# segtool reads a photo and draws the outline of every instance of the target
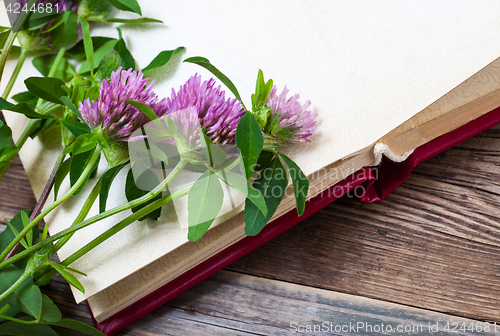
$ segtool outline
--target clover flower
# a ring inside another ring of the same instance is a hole
[[[207,81],[201,82],[201,76],[196,74],[189,79],[185,84],[181,86],[177,93],[173,88],[171,97],[167,99],[167,107],[169,112],[179,111],[194,106],[198,114],[199,122],[202,128],[206,127],[206,135],[211,138],[215,144],[234,144],[235,140],[236,128],[241,117],[244,112],[243,105],[235,98],[225,98],[225,93],[220,86],[215,87],[215,80],[212,78]]]
[[[85,100],[83,104],[80,101],[79,110],[88,126],[94,131],[102,133],[108,139],[112,141],[119,142],[131,141],[134,139],[129,139],[133,132],[148,122],[149,120],[143,113],[133,106],[125,102],[127,100],[136,101],[148,105],[159,117],[165,114],[167,110],[166,105],[166,98],[160,101],[157,96],[152,90],[154,84],[153,80],[147,87],[148,78],[144,79],[141,71],[137,72],[131,69],[123,71],[121,67],[111,73],[110,80],[107,77],[102,83],[99,96],[96,101],[90,102],[90,99]]]
[[[271,111],[264,129],[266,143],[273,145],[272,146],[277,147],[297,142],[309,142],[311,136],[316,129],[316,123],[315,119],[317,115],[306,109],[310,106],[310,101],[306,101],[304,105],[300,105],[298,93],[287,99],[288,90],[286,85],[281,94],[277,95],[277,88],[274,84],[265,104],[270,107]]]
[[[176,137],[177,137],[185,141],[185,146],[191,150],[196,149],[200,144],[200,136],[202,127],[201,127],[198,116],[198,112],[194,106],[192,106],[182,110],[176,111],[168,113],[168,117],[174,121],[176,132]]]

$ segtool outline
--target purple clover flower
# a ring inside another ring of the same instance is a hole
[[[154,84],[153,80],[147,87],[148,78],[144,79],[141,71],[138,73],[132,69],[124,70],[120,67],[116,71],[111,73],[110,80],[107,78],[103,80],[100,90],[100,94],[97,100],[91,103],[89,99],[79,104],[79,110],[88,126],[94,131],[103,132],[106,138],[112,141],[118,142],[131,141],[135,139],[129,139],[133,132],[150,121],[141,111],[124,101],[127,100],[136,101],[147,105],[160,117],[166,113],[167,109],[166,99],[159,100],[157,96],[152,90]]]
[[[196,107],[192,106],[182,110],[176,111],[168,113],[168,117],[173,120],[175,125],[177,136],[183,139],[186,143],[187,149],[194,150],[198,148],[200,144],[200,136],[202,127],[201,127]]]
[[[185,109],[189,107],[195,107],[198,114],[199,122],[201,126],[206,128],[206,135],[211,138],[215,144],[234,144],[235,140],[236,128],[241,117],[244,112],[243,105],[235,98],[225,98],[225,92],[221,90],[221,86],[215,87],[215,80],[212,78],[207,81],[201,82],[201,76],[196,74],[189,79],[185,84],[181,86],[177,93],[173,88],[171,97],[167,99],[167,105],[168,113]]]
[[[281,94],[277,95],[277,87],[274,85],[265,104],[271,108],[271,113],[267,122],[264,128],[264,132],[272,138],[265,137],[266,140],[274,145],[281,146],[297,142],[309,142],[311,136],[316,129],[316,123],[315,119],[317,115],[308,110],[311,101],[306,101],[304,105],[299,104],[299,95],[296,94],[287,99],[287,95],[289,91],[285,85]]]

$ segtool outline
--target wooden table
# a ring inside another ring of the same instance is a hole
[[[418,166],[407,181],[383,202],[376,204],[363,204],[356,200],[344,197],[225,269],[194,287],[122,331],[119,335],[234,335],[290,335],[294,331],[323,330],[335,335],[431,335],[437,325],[441,335],[494,335],[500,333],[500,202],[500,127],[495,127]],[[10,218],[21,209],[32,209],[35,201],[25,174],[18,160],[0,185],[0,218]],[[75,305],[67,284],[57,276],[45,290],[61,308],[64,315],[90,323],[89,315],[85,305]],[[477,332],[477,326],[484,326],[483,320],[491,322],[489,332]]]

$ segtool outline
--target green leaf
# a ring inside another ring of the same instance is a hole
[[[60,321],[62,317],[62,315],[60,311],[50,298],[46,295],[42,293],[42,311],[41,320],[42,322],[51,323]]]
[[[211,167],[212,165],[213,167],[212,149],[213,141],[208,137],[207,137],[205,133],[207,129],[203,128],[201,133],[200,140],[202,151],[205,157],[208,161]]]
[[[85,56],[85,49],[84,42],[83,40],[79,42],[73,47],[65,52],[69,55],[74,58],[81,58]],[[94,48],[94,52],[99,47],[106,43],[106,42],[113,41],[117,42],[118,40],[113,38],[107,37],[98,36],[94,36],[93,38],[92,36],[92,43]]]
[[[185,50],[185,48],[183,47],[179,47],[173,50],[168,50],[162,51],[141,71],[144,73],[166,65],[174,54],[181,51]]]
[[[20,232],[24,228],[21,216],[21,211],[13,217],[9,223],[14,227],[14,231],[8,226],[4,231],[0,233],[0,250],[3,251],[16,236],[16,232]],[[38,242],[38,237],[39,232],[38,227],[34,227],[32,231],[34,239],[34,243]],[[18,264],[16,262],[16,266],[21,267],[25,267],[22,265],[27,261],[27,257]],[[21,246],[16,253],[19,253],[25,250],[25,246]],[[31,214],[31,211],[27,211],[28,214]]]
[[[15,236],[19,236],[21,230],[18,231],[12,224],[11,222],[6,219],[4,219],[9,229],[13,232]],[[20,241],[21,245],[26,249],[29,248],[29,247],[27,243],[24,238],[21,238]]]
[[[32,316],[37,320],[40,318],[42,309],[42,296],[39,288],[34,284],[32,276],[29,276],[9,295],[5,298],[5,302],[16,309]],[[7,265],[0,273],[0,291],[2,293],[18,280],[23,275],[24,271],[13,265]]]
[[[63,104],[59,98],[62,96],[67,96],[66,91],[61,87],[65,85],[61,79],[49,77],[30,77],[24,81],[29,91],[36,96],[45,100],[59,104]]]
[[[149,143],[149,150],[153,156],[155,158],[159,160],[164,162],[167,165],[169,160],[167,154],[156,145],[152,143]]]
[[[260,211],[266,216],[268,212],[265,199],[261,192],[255,188],[241,175],[233,172],[229,172],[217,170],[215,170],[215,174],[224,182],[237,190],[247,197],[251,202],[255,204]]]
[[[79,137],[80,135],[90,133],[91,131],[88,125],[82,122],[78,122],[65,119],[62,119],[61,122],[75,137]]]
[[[75,184],[82,174],[91,158],[94,152],[95,151],[91,150],[73,156],[70,166],[70,183],[72,187]],[[82,185],[74,194],[75,195],[79,194],[90,177],[91,173],[89,175]],[[97,168],[100,158],[99,158],[94,165],[93,171]]]
[[[0,293],[4,292],[22,276],[24,272],[23,270],[13,265],[9,265],[2,269],[0,273]]]
[[[58,331],[58,335],[61,336],[76,336],[75,334],[64,331]]]
[[[77,289],[83,293],[85,293],[85,291],[82,284],[78,281],[76,277],[67,271],[60,265],[56,263],[50,262],[49,264],[70,284]]]
[[[258,73],[256,84],[256,89],[255,94],[252,94],[252,110],[256,110],[260,108],[268,98],[273,85],[273,81],[269,80],[267,83],[265,82],[262,70],[259,70]]]
[[[12,144],[12,132],[10,128],[2,122],[0,120],[0,148],[7,146]]]
[[[239,121],[236,132],[236,142],[241,154],[247,179],[251,178],[254,172],[256,164],[263,147],[264,142],[262,132],[260,126],[251,113],[247,111]]]
[[[102,176],[101,178],[101,182],[99,194],[99,214],[105,211],[110,188],[113,181],[116,176],[119,172],[127,164],[124,164],[109,168],[108,168]]]
[[[135,69],[136,65],[135,59],[134,58],[128,49],[124,40],[122,36],[122,31],[118,28],[117,28],[119,35],[119,39],[117,43],[114,48],[114,49],[122,59],[124,69],[131,69],[129,68]]]
[[[143,103],[138,102],[129,100],[125,100],[125,102],[135,107],[143,113],[146,117],[152,121],[156,119],[158,119],[158,117],[154,111],[147,105]]]
[[[274,153],[267,151],[262,151],[259,156],[259,158],[257,162],[255,171],[260,171],[266,167],[272,160],[275,156]]]
[[[89,29],[89,25],[88,23],[84,18],[80,17],[80,21],[82,29],[84,48],[87,60],[91,73],[93,73],[94,65],[94,50],[92,40]]]
[[[27,117],[30,118],[41,118],[45,119],[47,118],[51,118],[51,116],[47,116],[39,114],[40,113],[35,112],[31,106],[26,103],[20,103],[16,105],[10,103],[4,99],[0,97],[0,110],[7,110],[23,114]]]
[[[33,139],[40,134],[45,131],[56,125],[57,121],[54,119],[38,119],[36,123],[35,127],[31,133],[28,135]]]
[[[168,139],[172,137],[172,134],[168,131],[164,129],[160,129],[149,127],[147,127],[144,134],[146,134],[148,138],[160,141]]]
[[[14,145],[8,145],[1,148],[0,149],[0,161],[3,162],[11,162],[10,157],[18,153],[18,148]]]
[[[213,144],[213,142],[205,133],[205,128],[203,128],[200,138],[201,146],[202,151],[204,155],[210,166],[214,166],[216,164],[221,164],[228,160],[225,152],[219,145]]]
[[[188,239],[191,241],[197,241],[202,237],[209,228],[219,212],[222,206],[224,197],[223,190],[218,178],[211,170],[207,170],[193,185],[189,193],[188,198]]]
[[[79,321],[71,319],[64,318],[59,321],[55,323],[51,323],[52,325],[61,327],[81,332],[93,336],[106,336],[105,334],[99,331],[91,326]]]
[[[36,105],[38,100],[39,99],[28,91],[24,91],[24,92],[19,93],[12,96],[11,98],[17,102],[20,103],[27,103],[31,105]]]
[[[9,56],[16,56],[21,54],[21,48],[18,46],[12,46],[11,50],[9,54]]]
[[[51,32],[52,46],[53,48],[57,48],[68,47],[74,44],[78,37],[78,21],[76,13],[72,10],[66,10],[62,15],[57,18],[53,21],[53,25],[57,25],[57,24],[60,19],[63,23]]]
[[[97,67],[105,56],[111,52],[111,51],[115,46],[118,42],[119,41],[115,39],[111,39],[99,46],[94,52],[94,64],[93,68]],[[82,64],[78,71],[78,73],[82,74],[90,71],[89,64],[87,60],[85,60]]]
[[[120,10],[128,11],[136,13],[142,16],[141,8],[140,7],[139,3],[135,0],[110,0],[111,4],[116,8]]]
[[[87,276],[88,275],[84,273],[73,268],[66,266],[62,264],[58,264],[54,262],[48,262],[48,264],[52,266],[59,267],[67,271],[69,271],[85,276]]]
[[[70,171],[70,167],[72,159],[72,157],[71,157],[67,159],[59,166],[59,167],[55,176],[54,181],[54,200],[58,199],[57,198],[58,192],[60,188],[61,184]]]
[[[46,25],[48,23],[55,18],[61,14],[54,10],[52,12],[48,11],[45,10],[45,7],[41,7],[39,10],[37,6],[37,11],[33,13],[33,11],[31,14],[28,19],[24,24],[23,26],[23,30],[25,29],[32,30],[39,29]]]
[[[0,334],[3,335],[26,336],[59,336],[49,325],[41,324],[25,324],[17,322],[10,321],[0,325]]]
[[[10,31],[5,31],[0,33],[0,50],[3,49],[4,46],[7,39],[10,34]]]
[[[25,211],[21,211],[21,218],[23,223],[23,227],[25,228],[29,225],[31,221],[30,221],[29,217]],[[31,229],[26,235],[26,241],[28,246],[32,246],[33,242],[33,233]]]
[[[148,191],[153,189],[159,184],[159,180],[155,173],[150,170],[146,170],[139,178],[139,185],[143,186],[148,187],[149,190],[147,191],[142,189],[138,188],[135,180],[133,174],[132,169],[130,169],[127,175],[126,181],[125,190],[126,197],[129,202],[143,196],[148,193]],[[155,220],[159,218],[161,214],[161,208],[159,208],[139,219],[141,221],[150,218]],[[161,198],[161,193],[151,200],[142,204],[131,209],[133,213],[136,212],[144,207],[149,204]]]
[[[279,153],[279,154],[288,168],[292,181],[293,188],[296,201],[297,212],[300,217],[303,214],[305,209],[305,204],[309,187],[309,182],[307,178],[297,164],[283,153]]]
[[[247,199],[245,202],[244,218],[245,222],[245,231],[246,235],[253,236],[259,233],[264,227],[270,219],[278,207],[284,195],[287,184],[287,176],[283,166],[277,156],[269,164],[261,173],[257,178],[252,185],[264,195],[268,211],[267,216],[262,213],[252,202]]]
[[[19,311],[13,308],[10,308],[7,312],[2,315],[4,316],[13,317],[19,313]],[[2,309],[8,304],[2,301],[1,303],[0,301],[0,309]],[[0,322],[2,322],[6,320],[0,317]]]
[[[72,151],[73,155],[76,155],[90,151],[94,152],[93,151],[96,147],[98,143],[99,139],[99,135],[95,133],[84,133],[80,135],[79,135],[74,142]]]
[[[190,57],[183,62],[193,63],[201,66],[208,70],[220,80],[223,82],[239,101],[243,104],[243,103],[238,91],[233,83],[229,79],[229,78],[219,71],[216,67],[211,64],[209,60],[203,57]]]
[[[128,23],[132,24],[143,23],[164,23],[160,20],[150,18],[142,17],[143,18],[133,19],[129,19],[115,18],[103,20],[104,22],[115,23]]]
[[[82,117],[80,112],[79,111],[68,97],[63,96],[59,98],[78,118],[83,121],[83,117]]]
[[[34,58],[32,62],[35,68],[44,76],[48,76],[54,62],[58,55],[45,55]],[[64,81],[67,81],[75,75],[75,71],[69,62],[64,58],[62,58],[59,63],[55,73],[53,77],[58,78]]]

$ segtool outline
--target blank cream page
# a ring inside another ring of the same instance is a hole
[[[161,19],[165,25],[120,25],[132,53],[142,69],[161,51],[184,46],[187,50],[175,59],[175,65],[153,71],[149,76],[156,79],[155,90],[159,96],[167,96],[197,72],[206,80],[211,74],[197,66],[179,61],[190,56],[205,56],[235,83],[247,106],[251,106],[250,96],[254,89],[258,69],[262,69],[266,78],[272,78],[280,90],[286,85],[292,93],[300,93],[302,101],[311,100],[313,109],[318,115],[318,128],[310,143],[292,146],[286,150],[308,174],[365,148],[448,92],[500,56],[500,2],[495,0],[413,1],[390,0],[368,1],[261,0],[247,1],[212,0],[166,1],[141,0],[144,16]],[[77,302],[88,298],[186,242],[186,232],[167,212],[160,223],[147,221],[134,224],[73,265],[89,276],[79,278],[86,289],[85,295],[75,291]],[[28,142],[20,154],[35,192],[38,196],[50,172],[50,163],[39,155],[43,148],[50,148],[48,157],[56,155],[57,136],[48,136]],[[74,219],[90,190],[86,188],[80,197],[75,198],[48,218],[51,233],[62,230]],[[61,260],[129,213],[125,213],[76,234],[71,244],[59,252]],[[122,173],[114,185],[109,207],[125,202]],[[26,121],[22,116],[7,114],[6,118],[18,137]],[[117,37],[117,31],[107,24],[93,25],[92,34]],[[20,78],[38,74],[27,64]],[[133,14],[112,12],[115,17],[134,17]],[[21,80],[15,86],[15,92],[26,90]],[[11,60],[6,69],[7,75],[12,71],[14,64]]]

